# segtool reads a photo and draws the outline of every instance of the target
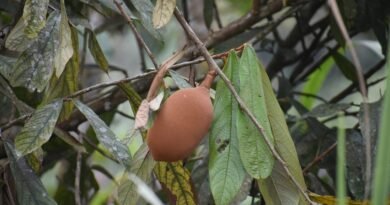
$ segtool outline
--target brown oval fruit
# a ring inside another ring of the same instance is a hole
[[[171,95],[165,102],[157,114],[153,124],[148,133],[147,142],[153,158],[157,161],[167,161],[169,162],[181,160],[189,156],[195,149],[202,139],[207,133],[211,125],[213,116],[213,107],[210,99],[208,86],[200,86],[195,88],[189,88],[180,90]]]

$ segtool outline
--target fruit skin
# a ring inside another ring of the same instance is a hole
[[[165,161],[170,162],[182,160],[190,155],[195,150],[197,146],[206,134],[211,125],[213,117],[213,108],[211,100],[209,96],[209,89],[203,86],[200,86],[195,88],[189,88],[180,90],[171,95],[165,102],[157,114],[152,127],[148,130],[147,142],[153,158],[157,161]]]

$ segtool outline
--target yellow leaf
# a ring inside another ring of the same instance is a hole
[[[174,204],[181,205],[196,205],[196,201],[194,192],[193,192],[191,183],[190,172],[184,167],[182,162],[180,161],[178,162],[169,163],[165,162],[158,162],[155,167],[154,171],[158,179],[163,186],[165,188],[169,191],[170,195],[170,199],[176,203]]]
[[[167,24],[172,16],[174,10],[176,6],[176,0],[157,0],[156,3],[156,5],[153,12],[153,27],[157,29],[162,27]]]

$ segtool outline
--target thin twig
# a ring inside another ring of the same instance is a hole
[[[209,65],[209,69],[216,71],[221,78],[225,83],[240,106],[241,110],[245,113],[254,124],[257,129],[262,135],[268,147],[271,151],[273,155],[283,167],[289,177],[292,181],[297,187],[301,193],[309,203],[313,203],[312,202],[306,192],[299,184],[295,178],[292,175],[286,164],[279,154],[273,146],[263,128],[259,123],[256,118],[243,101],[240,97],[230,81],[227,77],[222,71],[217,64],[212,58],[204,44],[200,40],[185,20],[179,10],[176,8],[174,12],[177,19],[189,37],[195,42],[199,49],[202,54],[207,61]]]
[[[125,77],[128,77],[128,74],[126,70],[125,69],[118,66],[112,65],[108,65],[110,71],[114,71],[122,73]],[[97,69],[101,70],[100,66],[97,64],[87,63],[89,64],[84,64],[84,68],[88,68]]]
[[[255,39],[254,39],[252,43],[255,44],[259,43],[260,41],[264,40],[264,38],[283,22],[285,20],[291,17],[292,13],[293,14],[301,8],[301,6],[296,6],[283,13],[283,15],[276,20],[269,21],[267,25],[265,25],[260,34],[259,33]]]
[[[387,77],[384,77],[380,78],[367,84],[367,87],[369,87],[377,84],[387,79]]]
[[[112,81],[100,83],[83,89],[76,92],[64,98],[67,99],[68,99],[76,97],[91,91],[101,88],[110,87],[108,86],[118,85],[116,84],[132,81],[147,76],[152,75],[156,73],[156,71],[153,71],[146,73],[133,77],[124,78],[119,80]]]
[[[129,119],[133,120],[136,118],[132,116],[131,116],[128,114],[122,111],[118,110],[115,111],[115,112],[124,117]]]
[[[371,145],[370,134],[369,129],[370,131],[369,109],[368,102],[367,89],[365,79],[363,75],[363,70],[361,65],[356,51],[354,47],[343,20],[340,13],[338,6],[335,0],[328,0],[328,3],[335,19],[346,43],[346,45],[349,49],[351,53],[352,60],[356,70],[360,89],[362,95],[363,101],[364,118],[364,122],[366,127],[364,130],[365,144],[366,172],[365,179],[366,177],[364,193],[365,197],[363,198],[367,199],[369,195],[371,183]]]
[[[76,164],[75,181],[75,194],[74,192],[75,198],[75,204],[77,205],[81,205],[81,201],[80,184],[81,166],[81,162],[82,154],[83,153],[79,152],[77,154]]]
[[[336,147],[337,143],[337,142],[333,144],[329,147],[323,152],[319,155],[312,161],[303,169],[303,173],[306,174],[309,170],[312,167],[319,162],[324,159],[326,155],[327,155]]]
[[[3,131],[9,128],[15,124],[22,122],[23,122],[33,114],[31,112],[30,114],[26,114],[16,119],[12,120],[6,124],[0,127],[0,131]]]
[[[282,0],[269,1],[265,4],[260,5],[259,0],[253,1],[253,8],[247,14],[236,20],[227,25],[221,29],[211,34],[210,34],[208,38],[204,44],[209,48],[230,38],[245,31],[252,26],[268,16],[273,14],[279,11],[284,8]],[[302,0],[289,0],[288,3],[291,4],[303,4],[312,1]]]
[[[132,20],[124,11],[121,3],[116,0],[113,0],[114,3],[119,10],[122,16],[125,18],[133,32],[137,40],[142,46],[145,50],[152,62],[156,69],[160,68],[159,67],[157,61],[156,61],[154,56],[149,48],[142,37],[137,30]]]
[[[307,97],[313,98],[321,101],[324,103],[328,103],[326,102],[328,101],[323,98],[314,94],[307,93],[295,91],[291,93],[294,95],[297,95]]]

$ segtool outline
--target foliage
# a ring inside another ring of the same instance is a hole
[[[330,12],[327,1],[284,0],[264,1],[242,1],[110,0],[32,0],[20,1],[4,0],[0,5],[0,187],[0,204],[188,204],[279,204],[300,205],[309,204],[307,198],[322,204],[359,204],[368,203],[379,205],[389,203],[390,174],[389,148],[390,83],[384,84],[390,73],[389,43],[390,3],[386,0],[361,1],[343,0],[337,2],[342,20]],[[217,77],[209,93],[214,105],[214,119],[208,135],[188,159],[176,162],[155,162],[144,140],[161,103],[174,91],[195,86],[205,77],[205,69],[213,69],[209,55],[219,64],[227,78]],[[209,52],[205,52],[185,36],[193,31],[181,23],[182,18],[188,21]],[[168,64],[171,68],[166,76],[148,67],[167,59],[160,70],[165,70]],[[125,46],[132,49],[119,57],[111,50],[120,50]],[[350,37],[360,36],[349,41],[339,25],[343,21]],[[147,99],[149,87],[152,93],[160,93],[154,101]],[[137,38],[115,44],[115,40],[124,36]],[[153,77],[165,79],[161,85],[152,85]],[[359,89],[369,87],[367,96]],[[351,45],[359,52],[356,60]],[[172,48],[179,52],[169,58]],[[122,66],[119,58],[129,62]],[[364,69],[359,71],[358,60]],[[363,83],[359,77],[359,72],[363,74]],[[127,130],[123,131],[119,127],[124,125]],[[346,196],[340,201],[336,196]]]

